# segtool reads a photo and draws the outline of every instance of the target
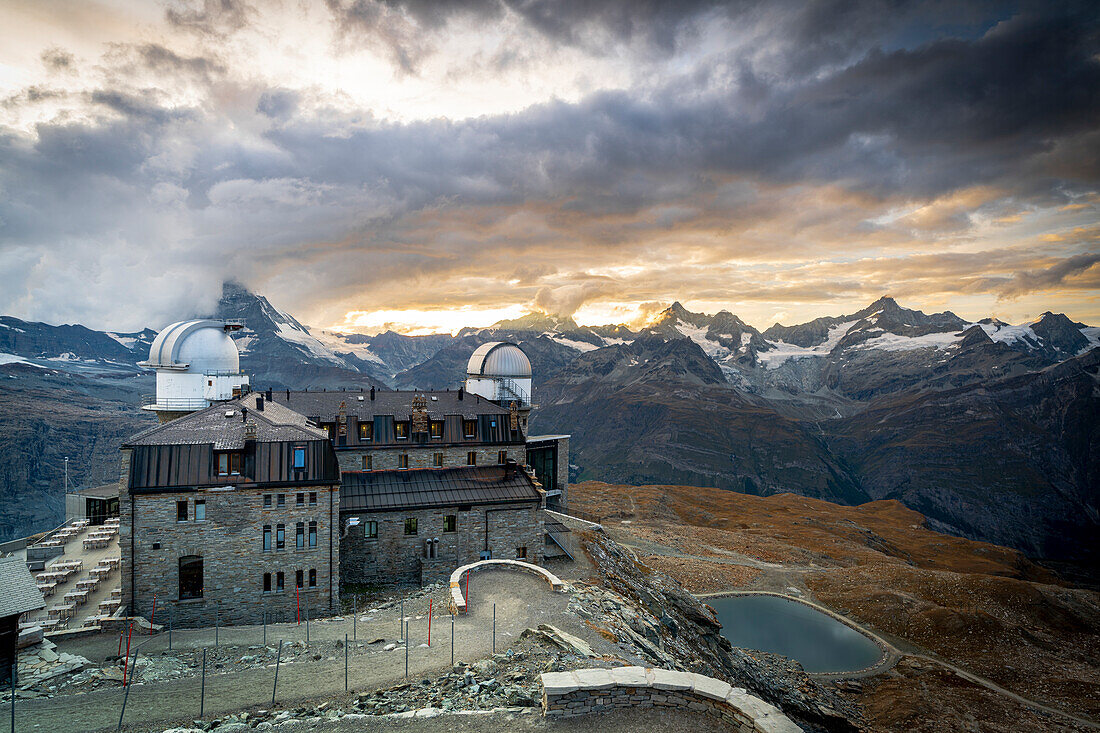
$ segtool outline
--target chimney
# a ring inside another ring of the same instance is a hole
[[[242,418],[242,422],[247,422],[247,416],[248,410],[247,408],[242,406],[241,411]]]
[[[462,388],[460,387],[457,393],[457,397],[460,402],[461,400],[462,402],[464,393]]]
[[[286,391],[286,399],[288,403],[290,400],[290,391],[288,388]]]
[[[375,397],[376,391],[374,386],[372,386],[370,392],[370,397],[371,401],[375,401]]]
[[[271,387],[266,390],[266,397],[267,401],[271,401],[273,400]]]
[[[259,412],[263,412],[265,407],[265,399],[263,395],[257,395],[256,400],[256,407],[255,409]]]
[[[505,465],[504,478],[509,479],[515,477],[517,473],[518,466],[515,460],[511,459],[507,459]]]

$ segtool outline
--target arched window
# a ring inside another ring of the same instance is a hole
[[[179,558],[179,600],[195,599],[202,598],[204,585],[203,578],[203,558],[199,556],[184,556]]]

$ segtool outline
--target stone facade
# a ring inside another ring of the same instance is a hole
[[[267,610],[269,620],[293,618],[296,608],[296,571],[303,571],[302,602],[316,615],[338,613],[340,541],[331,533],[339,518],[339,486],[330,485],[299,485],[280,487],[217,487],[194,490],[131,494],[128,488],[130,450],[122,451],[120,544],[122,559],[123,601],[134,615],[149,617],[156,596],[156,619],[167,621],[169,607],[174,625],[181,627],[213,625],[216,619],[225,624],[259,623]],[[203,557],[202,598],[180,600],[180,557],[196,556]],[[303,522],[305,549],[296,549],[296,523]],[[276,550],[276,533],[279,523],[285,527],[284,550]],[[187,502],[187,520],[177,522],[177,502]],[[264,551],[264,526],[272,527],[271,551]],[[316,547],[309,547],[309,522],[316,522]],[[196,520],[196,501],[204,501],[205,519]],[[277,572],[284,573],[284,591],[277,592]],[[264,592],[264,573],[270,573],[272,592]],[[271,507],[264,507],[264,494],[271,494]],[[278,506],[278,494],[284,495],[284,506]],[[303,494],[303,505],[297,505],[298,493]],[[310,585],[311,571],[315,571],[315,585]],[[309,502],[311,492],[316,494],[316,504]]]
[[[567,717],[585,715],[618,708],[661,707],[695,711],[718,718],[740,733],[799,733],[803,730],[777,708],[750,694],[743,688],[735,688],[721,680],[694,673],[634,666],[608,669],[594,668],[542,675],[544,711],[547,717]]]
[[[343,534],[340,541],[341,582],[382,584],[401,581],[427,583],[446,580],[455,567],[480,559],[486,544],[486,529],[492,558],[521,559],[537,564],[543,561],[544,521],[538,503],[507,506],[465,506],[386,512],[347,512],[342,515]],[[425,558],[426,540],[437,538],[436,558]],[[416,519],[417,531],[416,535],[405,535],[406,519]],[[455,532],[444,531],[446,516],[455,517]],[[374,539],[366,536],[373,521],[377,535]],[[358,518],[358,525],[348,526],[348,519]],[[525,548],[526,557],[519,557],[519,548]]]
[[[371,456],[371,470],[391,470],[403,468],[400,464],[401,456],[408,456],[408,470],[440,468],[435,463],[435,454],[443,453],[443,467],[448,468],[468,465],[468,452],[476,453],[476,466],[500,465],[500,453],[505,452],[505,461],[512,460],[521,465],[526,460],[525,446],[521,444],[505,444],[435,445],[411,444],[380,447],[366,447],[338,448],[336,452],[341,472],[364,470],[363,456]]]

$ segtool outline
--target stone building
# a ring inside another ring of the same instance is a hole
[[[511,558],[542,563],[544,539],[543,494],[529,475],[513,461],[503,465],[447,468],[436,470],[392,470],[344,473],[341,494],[341,577],[344,582],[374,584],[401,581],[435,582],[446,579],[453,569],[476,559]]]
[[[338,613],[340,482],[336,456],[325,432],[309,424],[306,418],[255,393],[191,413],[132,437],[124,444],[120,480],[120,536],[123,600],[134,615],[150,616],[156,603],[156,618],[165,619],[170,608],[174,624],[182,626],[259,622],[266,610],[271,618],[293,618],[299,595],[314,615]]]

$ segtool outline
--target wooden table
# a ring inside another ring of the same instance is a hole
[[[54,606],[48,610],[48,615],[50,619],[66,619],[72,617],[75,613],[76,606],[72,604]]]
[[[89,574],[90,576],[98,580],[102,580],[108,576],[112,570],[110,566],[101,566],[103,565],[90,569]]]
[[[65,572],[51,570],[46,572],[40,573],[36,576],[36,580],[45,582],[56,583],[64,580],[69,574]]]
[[[109,614],[112,613],[120,607],[121,603],[121,599],[107,599],[100,602],[98,606],[101,612]]]
[[[64,600],[75,605],[83,605],[87,600],[90,593],[86,590],[74,590],[64,594]]]
[[[83,540],[83,547],[85,550],[105,548],[109,544],[109,540],[100,538],[92,538],[90,537]]]
[[[53,595],[56,589],[56,583],[43,583],[38,585],[38,588],[44,597],[48,597]]]
[[[92,592],[98,585],[100,580],[93,578],[87,578],[76,581],[76,589],[79,591],[83,591]]]
[[[60,620],[57,618],[51,618],[38,621],[36,625],[40,626],[45,631],[50,631],[60,626]]]

